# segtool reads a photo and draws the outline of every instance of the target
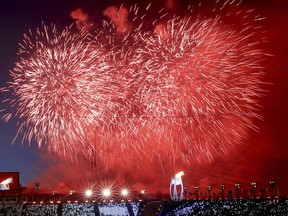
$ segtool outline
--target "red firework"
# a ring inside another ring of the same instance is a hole
[[[188,164],[196,161],[200,163],[213,161],[217,157],[227,153],[236,145],[241,143],[250,129],[256,129],[252,121],[257,115],[257,99],[262,95],[260,86],[263,70],[261,64],[264,54],[258,47],[250,31],[253,26],[245,26],[240,30],[225,26],[221,18],[197,19],[187,18],[171,18],[164,23],[156,25],[153,33],[147,33],[140,27],[134,32],[106,36],[107,31],[98,31],[96,37],[84,31],[73,35],[71,27],[59,32],[54,26],[39,28],[35,34],[26,35],[18,53],[22,56],[11,73],[13,79],[9,87],[19,99],[18,101],[11,100],[11,105],[17,109],[16,115],[24,120],[19,129],[26,139],[31,140],[33,136],[40,146],[44,144],[53,152],[74,158],[84,155],[88,158],[108,164],[132,164],[136,157],[139,164],[142,160],[159,161],[167,160],[173,165],[178,161]],[[101,38],[108,39],[109,43],[102,44]]]

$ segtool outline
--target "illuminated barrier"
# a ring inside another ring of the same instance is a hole
[[[181,201],[183,198],[183,190],[184,190],[183,186],[183,182],[181,176],[184,175],[184,172],[182,171],[178,173],[173,177],[171,177],[170,186],[170,194],[171,200],[176,201]],[[177,185],[180,185],[181,187],[180,196],[178,196],[177,187]],[[173,186],[173,191],[172,189]]]

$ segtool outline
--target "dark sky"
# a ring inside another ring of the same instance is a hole
[[[14,64],[17,60],[18,42],[21,42],[23,34],[26,33],[29,28],[34,28],[40,25],[42,21],[65,23],[73,22],[72,21],[69,15],[71,9],[67,7],[69,1],[63,2],[63,6],[58,4],[57,8],[55,1],[46,1],[42,2],[36,1],[0,1],[1,13],[1,43],[0,61],[1,75],[1,87],[3,87],[10,78],[9,74],[9,70],[14,68]],[[0,137],[1,153],[1,160],[0,171],[4,172],[7,171],[20,171],[20,181],[22,185],[27,185],[30,181],[36,177],[42,172],[44,163],[41,160],[38,149],[32,145],[31,147],[26,143],[22,146],[20,142],[15,143],[12,147],[11,143],[17,132],[16,120],[7,123],[7,124],[1,121],[1,133]],[[6,97],[2,93],[1,97],[2,99]],[[4,104],[0,106],[3,108]]]
[[[263,121],[255,119],[255,125],[259,128],[259,132],[251,131],[247,140],[227,157],[218,159],[210,165],[194,165],[190,167],[185,167],[184,171],[186,174],[183,178],[187,185],[216,184],[224,183],[232,185],[237,182],[248,187],[251,181],[257,181],[263,188],[267,187],[269,180],[274,179],[278,188],[285,188],[288,195],[287,181],[288,177],[287,171],[288,163],[288,138],[287,134],[288,130],[288,58],[287,54],[288,46],[288,2],[283,0],[251,1],[245,0],[242,7],[255,8],[257,12],[268,18],[262,23],[267,32],[268,43],[262,45],[267,53],[271,53],[274,57],[269,57],[265,65],[267,69],[263,81],[271,84],[265,85],[266,95],[260,100],[260,113],[263,117]],[[54,23],[62,27],[69,25],[74,22],[69,13],[79,7],[84,8],[95,20],[103,18],[100,12],[106,7],[113,4],[119,5],[119,1],[72,1],[64,0],[60,1],[52,0],[46,1],[27,0],[23,1],[15,0],[6,1],[0,0],[1,16],[0,26],[1,30],[0,39],[0,69],[1,77],[0,84],[2,88],[10,79],[9,70],[13,69],[14,64],[17,60],[18,43],[22,41],[22,36],[30,28],[34,29],[40,26],[42,20],[46,23]],[[43,181],[43,187],[52,188],[61,182],[68,182],[77,177],[77,171],[81,170],[81,162],[77,165],[62,161],[54,155],[49,154],[43,149],[38,149],[32,142],[30,147],[25,140],[22,147],[19,138],[13,146],[12,141],[17,131],[17,120],[13,120],[7,123],[0,121],[0,171],[20,171],[20,181],[22,185],[33,185],[35,181]],[[138,183],[142,185],[148,184],[152,188],[165,188],[169,183],[170,177],[174,170],[165,174],[158,174],[159,168],[148,167],[150,168],[142,171],[135,177],[133,173],[122,174],[130,177],[135,182],[141,178],[145,179]],[[165,2],[157,1],[157,7]],[[7,96],[2,92],[1,99]],[[142,0],[141,4],[148,3]],[[0,108],[6,108],[2,104]],[[128,3],[135,3],[135,0]],[[181,6],[181,1],[177,2]]]

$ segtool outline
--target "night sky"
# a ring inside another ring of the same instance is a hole
[[[263,188],[268,187],[268,182],[272,179],[276,181],[276,188],[280,188],[288,193],[287,179],[288,155],[288,133],[288,39],[287,34],[288,24],[288,2],[284,0],[250,1],[246,0],[242,3],[245,8],[254,8],[260,14],[266,18],[262,25],[267,31],[267,43],[261,45],[265,52],[274,56],[267,58],[264,64],[266,73],[263,80],[263,87],[266,91],[260,102],[260,113],[264,120],[255,120],[254,124],[259,128],[259,132],[251,131],[246,141],[225,157],[216,159],[213,163],[204,165],[193,165],[179,168],[185,172],[183,180],[187,187],[211,184],[219,185],[223,183],[231,186],[238,182],[245,187],[250,187],[251,182],[255,181]],[[0,5],[1,10],[0,59],[1,87],[6,86],[11,78],[8,70],[12,70],[17,59],[18,43],[22,41],[22,37],[28,30],[41,26],[41,22],[54,23],[63,28],[75,21],[70,16],[70,12],[80,7],[90,15],[95,21],[103,18],[101,11],[114,4],[119,5],[119,1],[71,1],[65,0],[59,1],[53,0],[47,1],[25,0],[27,1],[11,0],[7,1],[1,0]],[[30,145],[25,141],[21,145],[21,139],[17,139],[15,143],[11,144],[17,131],[17,118],[7,122],[0,121],[0,150],[1,154],[0,165],[0,172],[20,172],[20,183],[24,186],[33,186],[36,181],[41,182],[41,187],[49,190],[58,187],[72,187],[73,182],[78,181],[80,170],[82,182],[91,177],[91,168],[89,162],[80,160],[78,164],[62,160],[54,154],[50,154],[43,148],[39,149],[33,141]],[[124,179],[136,187],[146,187],[152,191],[160,188],[164,192],[169,185],[170,177],[180,170],[169,170],[162,174],[158,165],[150,165],[140,171],[127,169],[123,171],[116,168],[110,174],[105,174],[110,181],[120,181]],[[1,100],[10,96],[5,93],[0,93]],[[6,107],[3,103],[0,107],[13,112],[12,108]],[[158,0],[156,6],[164,5],[164,1]],[[141,1],[140,5],[147,4],[151,1]],[[97,165],[95,169],[103,169]],[[135,3],[138,1],[131,1],[127,3]],[[181,1],[178,1],[178,6],[181,6]]]

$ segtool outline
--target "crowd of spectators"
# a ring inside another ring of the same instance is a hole
[[[135,216],[139,214],[138,213],[140,208],[140,202],[131,202],[130,204],[132,207],[133,212]]]
[[[57,215],[58,209],[58,205],[52,204],[40,205],[42,204],[24,204],[22,210],[22,215],[37,216],[42,215],[49,216],[53,216]]]
[[[93,203],[79,203],[75,204],[62,204],[62,216],[95,216],[95,212]]]
[[[266,200],[212,200],[208,201],[202,201],[186,202],[174,209],[170,212],[165,215],[182,216],[190,215],[199,216],[216,216],[220,215],[225,216],[232,216],[230,215],[239,216],[288,216],[288,201],[284,200],[272,200],[274,201]]]
[[[117,215],[118,216],[125,216],[129,215],[128,208],[127,210],[126,203],[122,202],[124,203],[112,203],[102,204],[98,204],[99,211],[101,216],[113,216]]]
[[[22,209],[22,205],[0,205],[0,216],[8,216],[21,215]]]
[[[164,202],[163,209],[164,210],[166,204],[166,211],[160,211],[159,216],[187,216],[191,215],[196,216],[216,216],[220,215],[225,216],[288,216],[288,200],[284,199],[276,200],[255,200],[243,199],[227,200],[223,199],[221,200],[206,200],[188,201],[176,203],[168,202]],[[23,216],[27,215],[32,216],[46,215],[47,216],[53,215],[64,216],[115,216],[113,215],[122,216],[136,216],[141,215],[143,209],[140,208],[141,202],[124,202],[116,203],[77,203],[39,204],[7,205],[0,205],[0,216],[14,216],[16,215]],[[162,207],[163,202],[159,201],[159,207]]]

